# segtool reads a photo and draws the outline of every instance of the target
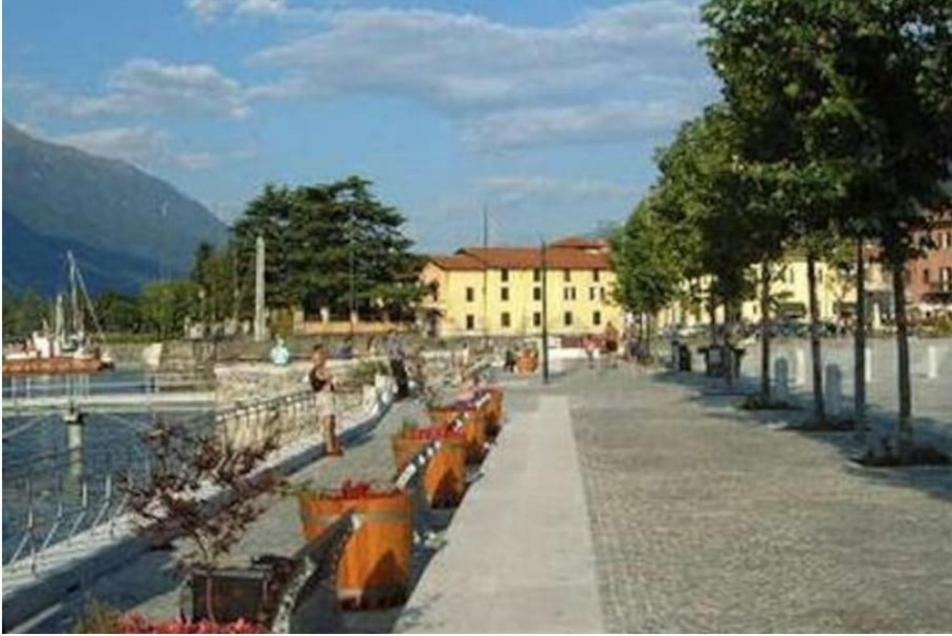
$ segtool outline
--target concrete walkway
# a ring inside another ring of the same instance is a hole
[[[497,446],[485,461],[482,478],[472,486],[446,535],[446,546],[435,555],[395,627],[398,632],[599,632],[604,631],[598,595],[594,555],[582,479],[566,396],[542,395],[529,410],[515,409]]]

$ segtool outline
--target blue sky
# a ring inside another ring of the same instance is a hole
[[[717,97],[717,86],[695,41],[702,35],[696,0],[574,1],[569,0],[424,2],[352,0],[30,0],[3,3],[3,117],[40,137],[128,160],[172,182],[229,221],[266,182],[303,183],[326,181],[354,173],[371,177],[381,198],[398,206],[409,219],[408,230],[423,250],[446,250],[480,241],[483,205],[489,209],[493,242],[514,244],[592,230],[599,222],[623,219],[654,178],[653,151],[670,140],[679,123]]]

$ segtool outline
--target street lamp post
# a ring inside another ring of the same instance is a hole
[[[542,350],[543,382],[549,384],[549,365],[548,330],[547,276],[547,249],[545,240],[543,239],[541,247],[542,293]]]

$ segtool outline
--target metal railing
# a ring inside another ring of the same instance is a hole
[[[29,566],[31,573],[38,573],[42,554],[53,546],[74,541],[79,533],[88,532],[95,536],[104,533],[115,537],[117,521],[128,510],[125,497],[118,485],[120,476],[136,481],[147,479],[151,472],[149,453],[143,446],[130,446],[119,452],[108,450],[97,474],[87,474],[82,466],[90,460],[89,454],[71,455],[76,452],[68,450],[31,457],[19,463],[26,474],[4,480],[4,503],[7,510],[20,508],[22,519],[10,533],[4,528],[4,545],[14,546],[9,558],[4,554],[4,569]],[[211,428],[233,444],[251,443],[261,436],[276,433],[281,447],[321,434],[315,415],[315,400],[312,391],[302,390],[273,397],[236,404],[216,412]],[[340,418],[374,407],[379,396],[374,387],[363,387],[362,391],[338,393],[335,407]],[[40,479],[44,461],[58,466],[60,472],[53,485],[50,479]]]

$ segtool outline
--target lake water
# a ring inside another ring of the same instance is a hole
[[[3,489],[2,494],[3,512],[2,523],[4,563],[10,558],[24,532],[31,501],[34,512],[35,536],[44,537],[59,513],[65,526],[53,540],[64,538],[74,520],[81,517],[84,485],[89,509],[82,519],[81,527],[92,522],[105,500],[106,476],[124,474],[143,475],[149,462],[141,436],[159,421],[186,423],[199,429],[211,426],[213,412],[151,412],[144,406],[140,413],[92,413],[86,415],[84,426],[67,426],[61,415],[15,415],[10,408],[5,410],[2,422]],[[153,379],[146,372],[122,370],[99,374],[85,379],[90,393],[110,391],[138,392]],[[33,378],[30,389],[34,395],[63,395],[66,388],[63,378]],[[6,397],[12,388],[21,393],[24,389],[22,378],[14,388],[5,377],[2,385]]]

